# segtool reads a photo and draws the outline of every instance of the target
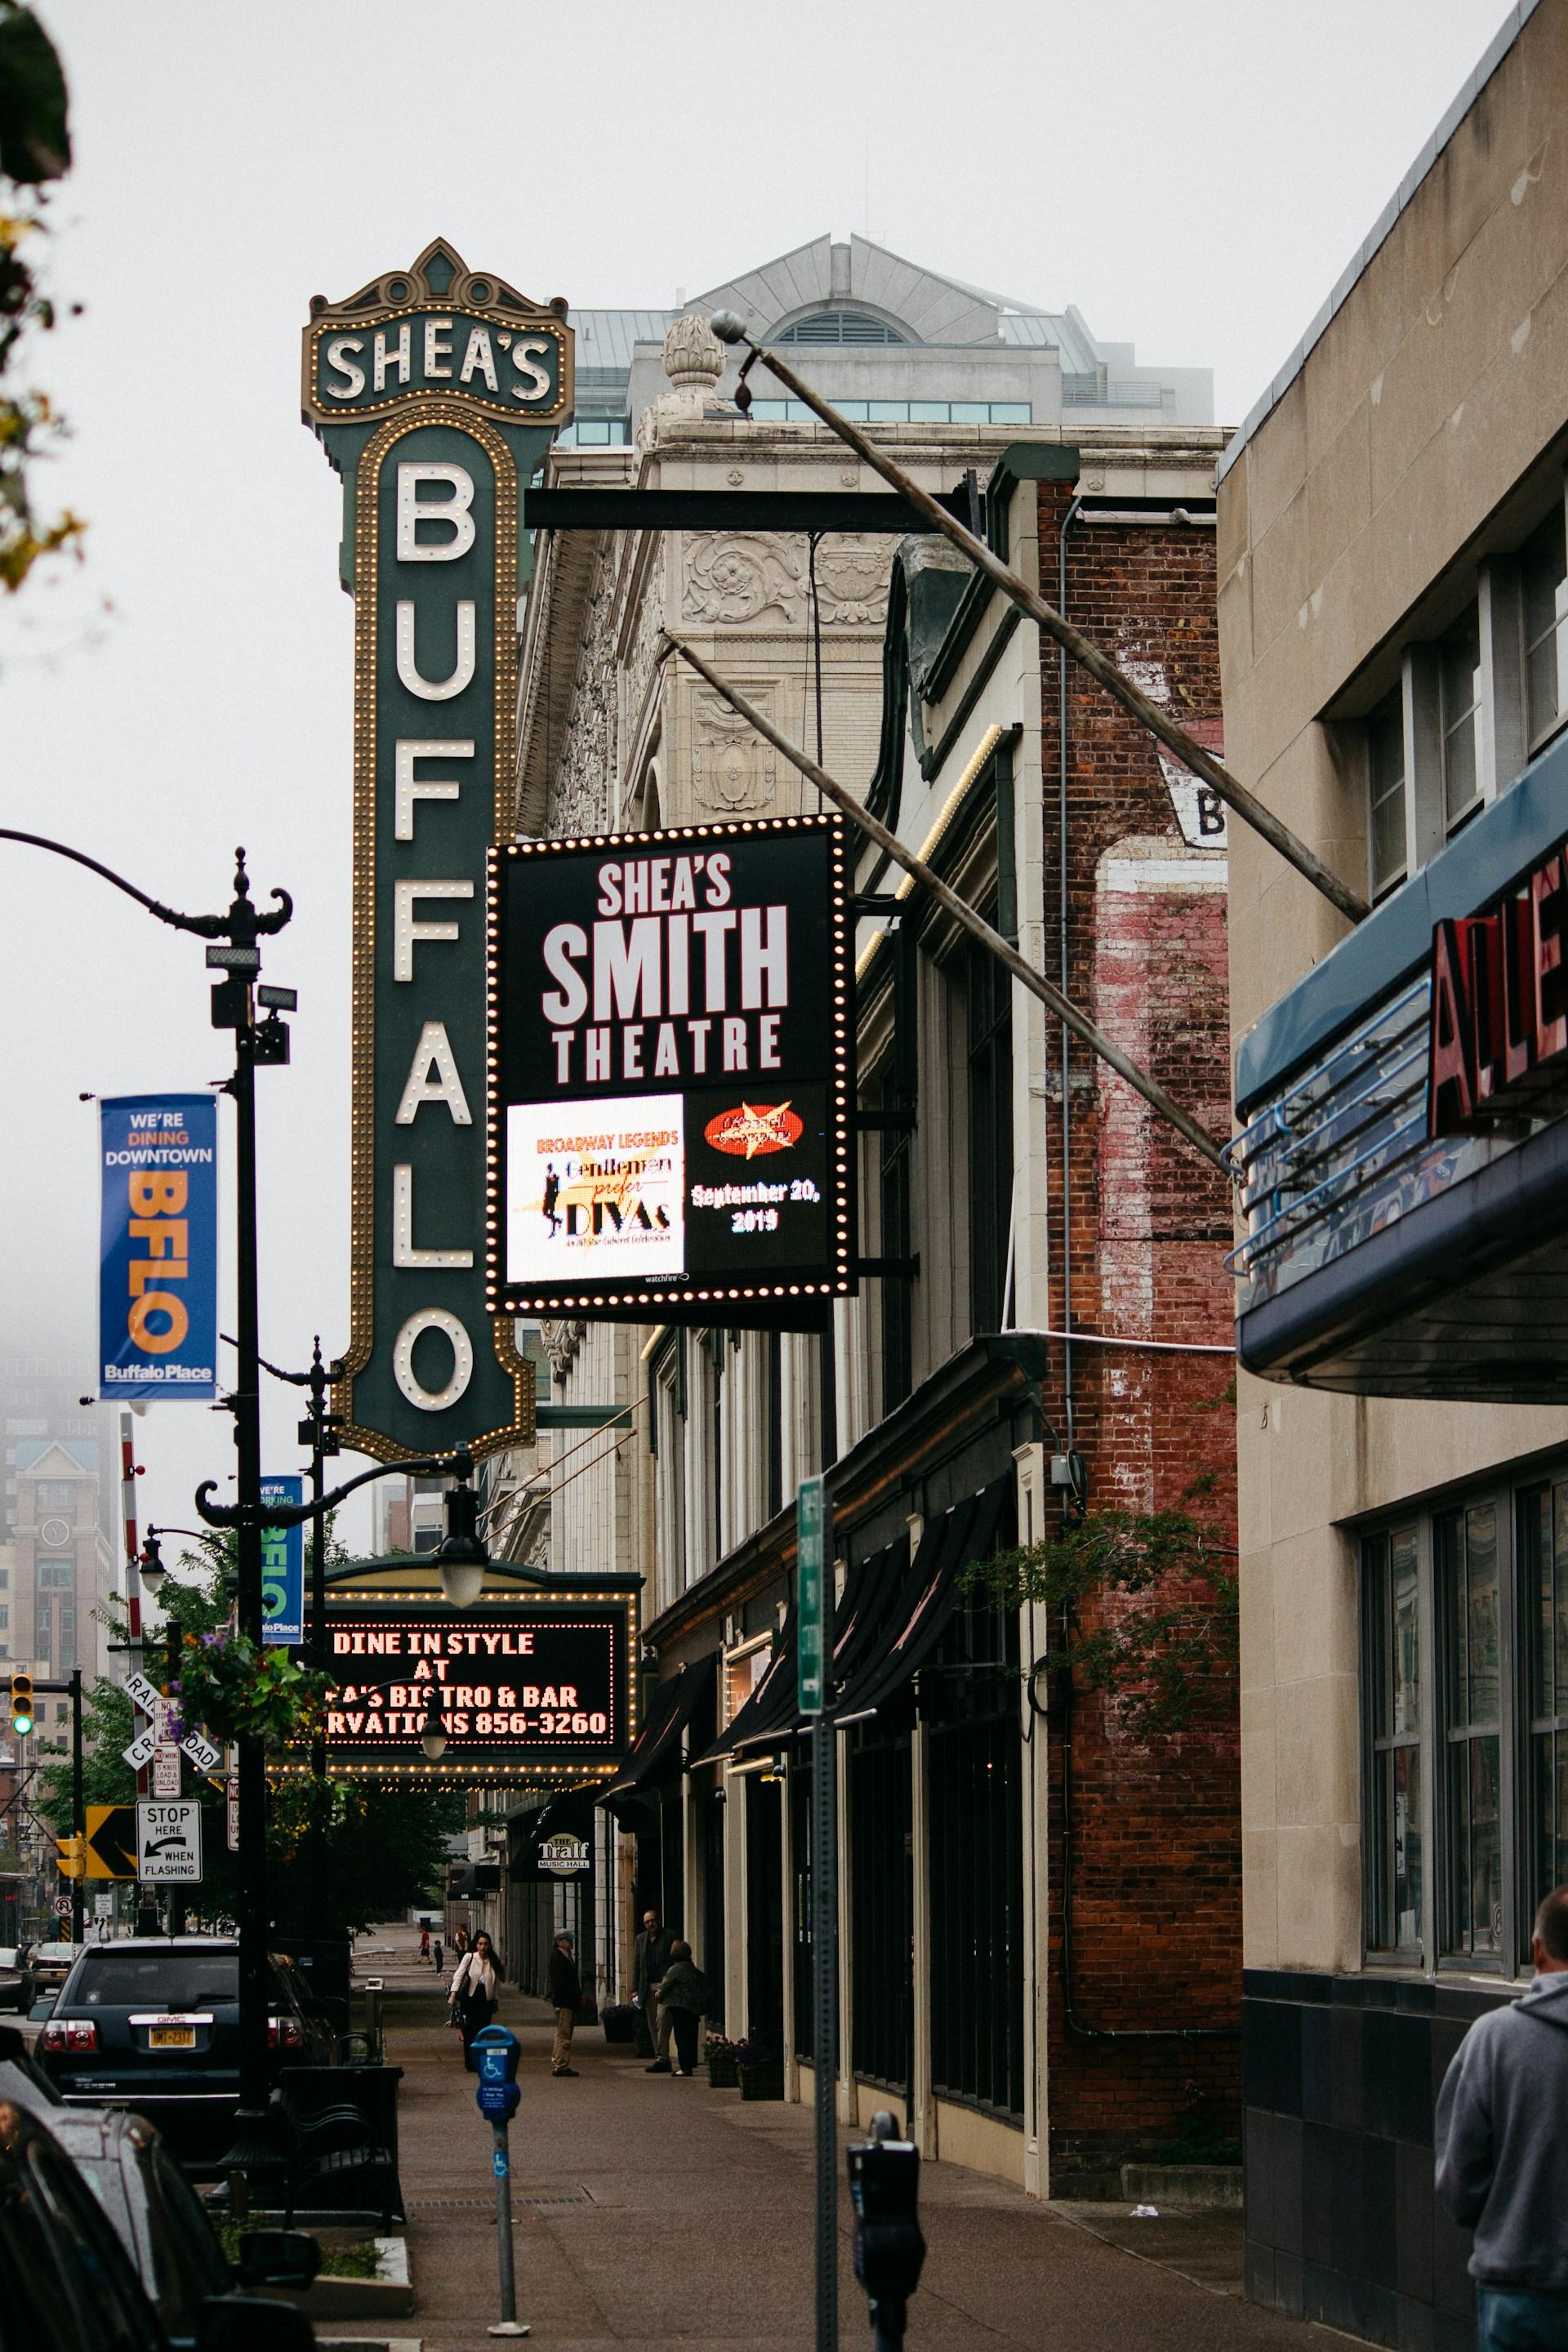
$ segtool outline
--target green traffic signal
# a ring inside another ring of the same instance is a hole
[[[12,1727],[16,1737],[26,1737],[33,1731],[35,1717],[33,1678],[26,1673],[14,1673],[10,1679]]]

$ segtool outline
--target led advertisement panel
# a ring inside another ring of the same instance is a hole
[[[489,1273],[491,1310],[508,1315],[621,1310],[633,1318],[676,1318],[683,1307],[724,1308],[715,1320],[743,1325],[748,1303],[816,1305],[854,1289],[852,1156],[848,1132],[849,983],[845,824],[823,814],[697,826],[662,832],[503,845],[490,862]]]
[[[489,1602],[458,1614],[444,1604],[410,1602],[331,1606],[328,1667],[337,1685],[329,1703],[325,1737],[334,1769],[362,1764],[423,1769],[422,1738],[433,1684],[447,1742],[442,1770],[454,1777],[527,1780],[608,1769],[630,1744],[627,1711],[628,1603],[589,1593],[583,1600]]]

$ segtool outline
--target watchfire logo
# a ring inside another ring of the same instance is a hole
[[[704,1129],[705,1139],[712,1149],[748,1159],[787,1150],[804,1134],[804,1122],[787,1102],[774,1107],[742,1104],[717,1115]]]

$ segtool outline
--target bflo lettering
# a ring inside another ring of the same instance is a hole
[[[168,1286],[189,1282],[188,1176],[182,1171],[133,1170],[128,1177],[129,1220],[127,1230],[133,1244],[140,1243],[143,1255],[131,1258],[127,1271],[129,1296],[127,1334],[140,1353],[158,1358],[178,1349],[189,1331],[189,1315],[184,1297]]]

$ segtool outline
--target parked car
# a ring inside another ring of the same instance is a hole
[[[87,1948],[79,1957],[37,2042],[39,2062],[69,2105],[128,2104],[176,2133],[184,2152],[207,2126],[221,2134],[238,2102],[238,1945],[233,1937],[132,1938]],[[312,2056],[313,2036],[283,1973],[269,1964],[268,2034],[273,2074]]]
[[[10,2099],[36,2115],[47,2107],[64,2105],[58,2091],[38,2065],[27,2041],[16,2028],[0,2028],[0,2099]]]
[[[233,2297],[237,2286],[307,2285],[319,2268],[320,2253],[314,2240],[300,2231],[251,2231],[241,2242],[242,2261],[237,2272],[226,2259],[205,2213],[189,2183],[172,2159],[158,2129],[143,2116],[117,2108],[61,2106],[38,2116],[78,2166],[111,2221],[174,2347],[196,2347],[201,2337],[204,2308],[211,2299]]]
[[[30,2009],[36,1997],[36,1980],[24,1947],[0,1947],[0,2008],[11,2009],[24,2014]]]
[[[0,2341],[6,2348],[47,2346],[49,2352],[172,2352],[171,2339],[87,2180],[47,2127],[16,2101],[0,2099]],[[311,2352],[315,2338],[310,2322],[292,2306],[275,2299],[231,2292],[202,2297],[195,2305],[195,2352]]]
[[[56,1991],[64,1984],[73,1965],[84,1948],[67,1941],[48,1941],[36,1944],[31,1950],[28,1963],[33,1976],[35,1996]]]
[[[206,2212],[169,2154],[158,2128],[140,2116],[118,2108],[66,2106],[50,2081],[30,2058],[19,2032],[0,2028],[0,2101],[9,2100],[46,2128],[83,2176],[110,2221],[174,2347],[195,2347],[202,2341],[204,2304],[258,2286],[303,2287],[320,2268],[320,2252],[314,2240],[299,2231],[252,2231],[242,2241],[242,2263],[236,2268],[226,2260]]]

